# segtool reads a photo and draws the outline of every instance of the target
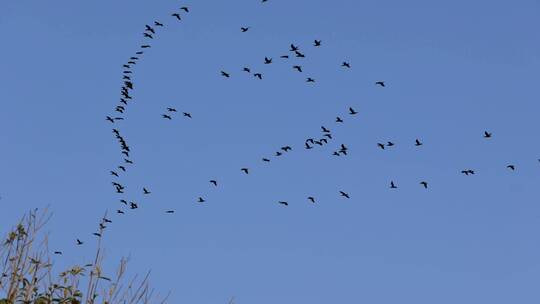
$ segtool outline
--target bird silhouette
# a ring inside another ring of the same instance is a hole
[[[165,119],[172,120],[172,117],[166,114],[162,114],[162,117]]]
[[[115,122],[113,118],[109,116],[106,116],[106,120],[112,122],[110,123],[114,123]]]
[[[262,80],[262,74],[260,73],[254,73],[253,76],[261,80]]]
[[[309,142],[306,142],[305,145],[305,149],[309,149],[307,150],[314,148],[307,143]]]
[[[314,83],[316,81],[312,78],[308,77],[306,80],[306,82],[310,82]]]
[[[302,72],[302,67],[298,65],[293,66],[293,69],[295,69],[299,72]]]
[[[118,209],[117,212],[117,214],[125,214],[125,212],[121,210]]]
[[[157,21],[154,21],[154,25],[157,26],[162,27],[165,26],[161,23]]]
[[[246,174],[249,174],[249,172],[248,168],[242,168],[241,171],[242,171]]]
[[[299,47],[295,46],[294,44],[290,44],[290,50],[291,52],[295,52],[299,50]]]
[[[83,245],[84,243],[78,239],[76,239],[77,245]]]
[[[385,149],[385,145],[381,143],[377,143],[377,146],[381,147],[380,148],[384,150]]]
[[[100,237],[103,236],[99,233],[94,233],[92,234],[98,237]]]
[[[123,170],[121,171],[126,172],[126,168],[123,166],[118,166],[118,169]]]
[[[314,46],[317,47],[321,46],[321,40],[314,40]]]
[[[141,45],[141,48],[145,49],[146,48],[151,48],[151,46],[149,45]]]
[[[281,55],[280,58],[288,59],[290,57],[287,55]]]
[[[473,170],[467,169],[469,170],[462,170],[461,173],[468,176],[469,175],[475,174],[475,171]]]
[[[262,161],[266,162],[270,162],[270,160],[266,158],[262,158]]]
[[[281,156],[282,154],[282,153],[278,151],[279,152],[276,152],[275,156]]]
[[[289,205],[288,202],[283,201],[279,201],[278,203],[284,205],[284,206],[288,206]]]
[[[190,118],[192,118],[191,114],[187,112],[183,112],[183,116]]]
[[[309,200],[313,203],[315,203],[315,198],[310,196],[309,198],[308,196],[308,200]]]
[[[264,60],[264,64],[271,64],[272,62],[272,58],[265,57]]]
[[[391,181],[390,186],[391,189],[396,189],[397,187],[393,181]]]
[[[153,34],[155,34],[155,30],[150,26],[149,25],[145,25],[146,29],[144,30],[151,32]]]
[[[124,162],[127,164],[133,164],[133,161],[132,161],[128,159],[124,158]]]
[[[170,15],[174,17],[175,17],[179,20],[181,20],[181,18],[179,14],[178,13],[174,13]]]
[[[359,113],[356,111],[351,107],[349,107],[349,114],[351,115],[355,115]]]
[[[175,108],[167,107],[167,111],[170,112],[177,112],[177,110]]]
[[[344,122],[340,117],[336,117],[336,123],[343,123]]]
[[[130,202],[130,209],[137,209],[138,207],[138,205],[134,202]]]
[[[349,63],[347,62],[343,62],[341,66],[343,67],[350,68],[351,67]]]
[[[332,135],[329,133],[324,134],[322,135],[325,136],[329,138],[330,139],[332,139]]]
[[[252,72],[251,71],[249,68],[245,67],[244,66],[243,71],[244,71],[248,73]]]
[[[491,138],[492,137],[492,133],[490,133],[486,131],[484,131],[484,138]]]
[[[287,146],[283,146],[285,147],[281,147],[281,151],[282,150],[286,152],[287,152],[293,149],[291,148],[293,147]]]
[[[420,139],[416,139],[415,142],[415,146],[420,146],[424,144],[418,140]]]
[[[508,166],[505,166],[513,171],[515,170],[515,166],[513,165],[506,165]]]
[[[230,74],[226,72],[222,71],[221,70],[221,75],[227,78],[231,77],[230,76]]]
[[[327,133],[331,133],[330,130],[323,126],[321,126],[322,132]]]
[[[428,183],[424,181],[420,182],[420,183],[426,190],[428,187]]]
[[[146,39],[147,38],[153,39],[153,36],[152,35],[147,33],[143,33],[143,35]]]
[[[199,197],[198,200],[199,203],[202,203],[206,201],[201,197]]]
[[[174,213],[174,210],[168,210],[164,213],[170,214]]]
[[[120,199],[120,202],[124,204],[124,205],[128,205],[127,201],[124,199]]]
[[[341,191],[339,191],[341,196],[342,196],[348,199],[350,198],[349,194],[345,192]]]
[[[137,55],[141,55],[145,52],[141,51],[136,52]]]
[[[147,195],[151,193],[150,191],[143,187],[143,194]]]
[[[180,9],[186,11],[184,12],[189,13],[189,8],[184,6],[185,7],[181,7]]]
[[[57,255],[61,255],[64,254],[60,251],[54,251],[54,254]]]
[[[116,177],[119,177],[118,173],[117,173],[114,171],[110,171],[110,174]]]
[[[241,27],[241,32],[247,32],[250,28],[251,27]]]
[[[389,141],[387,143],[388,148],[389,147],[396,145],[392,142],[390,141]]]
[[[379,81],[375,82],[375,84],[381,86],[381,87],[385,87],[385,82],[383,81]]]
[[[305,58],[305,55],[302,53],[298,51],[295,51],[296,57],[301,58]]]
[[[215,180],[210,180],[210,184],[211,183],[215,186],[217,186],[217,181]]]

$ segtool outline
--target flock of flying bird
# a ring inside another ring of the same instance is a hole
[[[115,179],[111,182],[115,193],[124,194],[125,186],[119,182],[122,177],[134,163],[130,157],[131,149],[126,140],[116,126],[120,121],[124,120],[123,115],[133,98],[132,93],[134,89],[133,74],[133,68],[142,57],[147,49],[151,48],[150,41],[156,38],[160,29],[165,27],[165,24],[159,21],[154,21],[152,25],[146,25],[142,35],[145,41],[135,53],[123,66],[122,78],[123,84],[121,88],[119,101],[114,110],[117,114],[113,116],[106,116],[106,120],[113,125],[112,133],[119,144],[123,162],[109,173]],[[321,125],[320,136],[306,138],[302,145],[302,149],[309,150],[329,144],[333,138],[333,134],[329,128]],[[290,58],[305,58],[306,54],[296,44],[291,44],[287,54],[280,55],[280,59],[286,60]],[[139,209],[139,203],[123,198],[119,202],[125,207],[116,210],[116,214],[123,215],[129,210]],[[184,6],[169,16],[175,21],[183,20],[184,15],[189,13],[190,9]],[[179,113],[174,107],[167,107],[161,115],[162,119],[171,120]],[[344,144],[338,144],[338,148],[331,153],[336,157],[349,155],[349,148]],[[279,157],[293,150],[292,146],[286,145],[273,152],[273,157]],[[99,230],[94,235],[100,237],[107,224],[112,223],[105,215],[99,223]],[[376,147],[382,150],[392,149],[396,144],[390,141],[376,143]],[[264,75],[260,72],[254,72],[248,67],[243,67],[240,72],[252,74],[255,78],[262,80]],[[345,116],[355,117],[359,112],[349,106]],[[461,173],[468,176],[477,173],[472,168],[462,169]],[[303,66],[296,62],[291,68],[299,73],[303,73]],[[342,190],[335,194],[345,199],[351,199],[350,194]],[[323,45],[321,40],[314,39],[312,47],[318,48]],[[336,124],[344,124],[344,116],[338,116],[334,119]],[[247,166],[239,169],[242,174],[250,174],[251,170]],[[232,77],[232,73],[221,70],[220,75],[226,78]],[[351,65],[348,61],[343,61],[340,68],[350,69]],[[414,147],[420,148],[424,143],[419,139],[415,139]],[[140,191],[144,195],[150,195],[151,191],[144,186]],[[182,112],[182,117],[192,120],[192,114],[188,112]],[[268,65],[273,63],[273,58],[265,57],[263,63]],[[389,189],[398,189],[396,181],[390,181]],[[423,180],[418,183],[423,188],[428,189],[428,182]],[[313,196],[307,196],[306,200],[315,204],[317,199]],[[385,81],[376,81],[374,85],[385,88]],[[492,133],[485,131],[483,136],[486,140],[492,137]],[[199,196],[195,202],[202,203],[207,202],[203,196]],[[314,83],[316,79],[311,76],[306,78],[306,83]],[[266,163],[271,162],[271,157],[261,157],[261,161]],[[208,181],[214,187],[218,187],[218,181],[214,179]],[[243,33],[248,32],[251,28],[246,26],[239,29]],[[512,164],[508,164],[507,168],[513,171],[517,168]],[[290,203],[286,201],[278,201],[277,203],[286,206]],[[83,241],[76,239],[76,245],[82,245]],[[172,214],[175,210],[166,210],[165,213]],[[59,250],[54,254],[63,254]],[[262,0],[263,4],[268,0]]]

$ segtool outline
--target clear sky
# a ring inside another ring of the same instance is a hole
[[[431,1],[283,0],[189,1],[98,0],[94,1],[0,1],[0,218],[2,233],[29,208],[50,206],[55,215],[49,227],[52,249],[65,252],[56,262],[61,266],[90,260],[97,222],[104,212],[122,208],[108,173],[123,161],[105,115],[112,115],[120,95],[122,64],[139,49],[144,25],[160,19],[164,24],[133,71],[134,98],[125,115],[125,121],[116,123],[132,150],[133,165],[118,180],[126,186],[126,199],[138,201],[140,208],[121,217],[114,214],[104,239],[108,257],[115,262],[122,256],[131,256],[133,272],[152,270],[153,284],[162,294],[172,290],[171,303],[225,303],[234,295],[237,303],[449,303],[537,303],[540,268],[539,212],[540,165],[538,72],[540,68],[539,1]],[[321,124],[332,130],[333,141],[309,151],[302,148],[306,137],[321,137]],[[278,58],[288,52],[290,42],[299,45],[306,58]],[[178,22],[169,15],[185,4],[192,10]],[[160,118],[167,106],[180,110],[170,121]],[[342,142],[349,148],[348,156],[331,156]],[[264,75],[261,81],[240,70],[245,66]],[[294,149],[279,158],[272,155],[285,144]],[[382,151],[376,143],[388,141],[397,144]],[[475,169],[473,177],[460,174],[462,169]],[[349,105],[360,113],[353,117],[347,114]],[[302,64],[303,74],[292,70],[294,64]],[[351,70],[339,67],[344,60],[351,63]],[[153,194],[143,197],[142,186],[149,188]],[[323,40],[320,48],[312,46],[314,38]],[[264,56],[273,58],[273,64],[263,65]],[[494,133],[491,139],[482,138],[485,130]],[[232,74],[229,79],[220,76],[221,69]],[[85,246],[75,246],[76,237],[85,241]],[[417,137],[425,144],[419,148],[413,145]],[[350,193],[350,200],[339,196],[339,191]],[[200,195],[207,199],[203,205],[195,202]],[[344,119],[343,125],[334,123],[336,115]],[[182,117],[183,110],[192,114],[192,120]],[[315,205],[307,201],[308,195],[317,198]],[[316,83],[305,83],[305,77],[314,77]],[[427,190],[418,183],[424,180],[430,184]],[[385,89],[373,84],[384,79]],[[261,157],[271,157],[271,163],[262,163]],[[506,168],[509,163],[517,166],[514,172]],[[207,182],[216,178],[218,188]],[[399,188],[389,189],[392,179]],[[249,176],[239,169],[249,167]]]

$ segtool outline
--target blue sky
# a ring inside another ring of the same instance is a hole
[[[30,208],[50,206],[55,215],[50,225],[51,247],[63,251],[59,266],[90,260],[94,229],[105,210],[114,213],[120,206],[108,172],[123,161],[106,118],[119,100],[122,66],[139,47],[145,25],[157,20],[166,23],[134,69],[134,100],[119,127],[132,149],[134,164],[121,178],[129,197],[142,207],[121,217],[115,215],[104,239],[108,257],[114,261],[129,254],[134,273],[152,269],[153,284],[162,294],[172,290],[171,303],[225,303],[233,295],[238,303],[323,303],[334,302],[407,303],[537,303],[540,266],[538,187],[540,176],[538,129],[538,71],[540,66],[539,5],[538,1],[293,1],[271,0],[264,4],[256,0],[179,2],[175,1],[107,1],[77,2],[62,0],[51,3],[34,1],[0,2],[0,30],[3,42],[0,51],[0,197],[2,231]],[[335,138],[327,146],[308,151],[302,149],[305,138],[321,136],[320,125],[330,128]],[[170,106],[193,114],[191,121],[178,115],[170,122],[159,117]],[[307,58],[282,60],[291,42],[299,45]],[[169,15],[185,4],[192,10],[178,23]],[[349,147],[349,155],[337,158],[330,153],[343,143]],[[240,70],[245,66],[264,75],[259,81]],[[272,156],[284,144],[294,149],[278,159]],[[380,150],[375,144],[388,141],[397,143],[392,149]],[[466,178],[459,171],[473,168],[478,174]],[[73,246],[76,237],[87,241],[84,247]],[[349,106],[360,112],[354,118],[346,114]],[[143,198],[141,187],[148,187],[153,194]],[[291,68],[298,62],[304,69],[302,75]],[[218,75],[221,69],[231,73],[229,80]],[[350,193],[349,201],[338,196],[340,190]],[[490,140],[481,137],[486,129],[494,134]],[[342,126],[334,123],[336,115],[345,118]],[[322,39],[321,48],[311,46],[314,39]],[[344,60],[352,64],[349,70],[339,67]],[[273,58],[273,64],[263,65],[264,56]],[[305,197],[314,195],[318,203],[310,204]],[[315,77],[316,84],[306,84],[305,77]],[[423,180],[430,182],[427,191],[418,184]],[[251,168],[248,177],[239,171],[242,167]],[[413,145],[417,137],[425,144],[419,148]],[[217,189],[207,182],[211,179],[219,180]],[[195,202],[200,195],[208,201],[202,205]],[[245,34],[239,31],[243,25],[252,27]],[[373,84],[384,79],[385,89]],[[279,206],[278,201],[289,201],[289,207]],[[392,179],[399,189],[388,189]],[[169,208],[177,211],[172,215],[163,214]],[[267,165],[261,157],[273,158]],[[505,166],[515,164],[515,173]]]

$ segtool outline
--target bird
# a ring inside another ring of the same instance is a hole
[[[385,149],[385,145],[381,143],[377,143],[377,144],[380,148],[384,150]]]
[[[281,151],[282,150],[286,152],[291,150],[293,149],[289,146],[283,146],[285,147],[281,147]]]
[[[281,156],[282,154],[282,153],[278,151],[278,153],[277,151],[275,156]]]
[[[143,33],[143,36],[147,38],[153,39],[153,36],[152,35],[147,33]]]
[[[134,202],[130,202],[130,209],[137,209],[138,207],[138,205]]]
[[[262,79],[262,74],[260,73],[254,73],[253,76],[260,79],[261,81]]]
[[[124,162],[128,164],[133,164],[133,161],[132,161],[128,159],[124,158]]]
[[[345,192],[341,191],[339,191],[341,196],[342,196],[348,199],[350,198],[349,194]]]
[[[110,174],[116,177],[119,177],[118,173],[117,173],[114,171],[110,171]]]
[[[428,183],[424,181],[420,182],[420,183],[426,190],[428,187]]]
[[[475,174],[475,171],[473,170],[467,169],[469,170],[462,170],[461,173],[468,176],[470,174]]]
[[[221,75],[227,78],[231,77],[230,76],[230,74],[226,72],[222,71],[221,70]]]
[[[149,45],[141,45],[141,48],[144,48],[142,49],[147,48],[151,48],[151,46]]]
[[[150,191],[143,187],[143,193],[146,195],[152,193]]]
[[[349,107],[349,114],[351,115],[355,115],[359,113],[356,111],[351,107]]]
[[[343,67],[350,68],[351,67],[349,63],[347,62],[343,62],[341,66]]]
[[[265,57],[264,60],[264,64],[271,64],[272,62],[272,58]]]
[[[145,52],[141,51],[136,52],[137,55],[141,55]]]
[[[174,213],[174,210],[168,210],[164,213],[170,214]]]
[[[251,27],[241,27],[241,32],[247,32],[250,28]]]
[[[178,13],[174,13],[170,15],[174,17],[175,17],[179,20],[181,20],[181,18],[179,14]]]
[[[189,8],[184,6],[185,7],[181,7],[180,9],[186,11],[184,12],[189,13]]]
[[[248,73],[252,72],[251,71],[248,67],[244,67],[243,70],[244,71]]]
[[[322,132],[327,133],[331,133],[329,129],[328,129],[323,126],[321,126]]]
[[[128,205],[127,201],[123,199],[120,199],[120,202],[126,205]]]
[[[340,149],[340,151],[346,151],[349,149],[343,144],[341,144]]]
[[[484,132],[484,138],[491,138],[492,137],[492,133],[485,131]]]
[[[308,77],[306,80],[306,82],[313,82],[314,84],[315,80],[312,78]]]
[[[192,118],[191,114],[187,112],[183,112],[183,116],[190,118]]]
[[[103,236],[99,233],[94,233],[92,234],[98,237],[100,237]]]
[[[294,65],[296,66],[293,66],[293,70],[294,69],[298,70],[298,72],[302,72],[302,67],[298,65]]]
[[[315,198],[310,196],[311,197],[306,198],[309,200],[313,203],[315,203]]]
[[[321,46],[321,42],[323,41],[319,40],[316,40],[315,38],[314,42],[314,46],[317,47]]]
[[[149,25],[145,25],[146,29],[146,31],[148,31],[154,34],[155,34],[155,30],[150,26]]]
[[[118,166],[118,168],[124,172],[126,172],[126,168],[123,166]]]
[[[105,218],[103,218],[103,222],[106,223],[111,223],[113,222],[109,219]]]
[[[301,58],[305,58],[305,55],[302,53],[298,51],[295,51],[296,57]]]
[[[379,81],[375,82],[375,84],[381,86],[381,87],[385,87],[385,82],[383,81]]]
[[[280,58],[283,58],[286,59],[290,57],[287,55],[281,55]]]
[[[343,123],[344,122],[340,117],[336,117],[336,123]]]
[[[322,135],[325,136],[329,138],[330,139],[332,139],[332,135],[328,133]]]
[[[154,21],[154,25],[157,26],[163,27],[164,25],[161,23],[157,21]]]
[[[165,120],[166,119],[172,120],[172,117],[166,114],[162,114],[162,116]]]
[[[125,214],[125,212],[121,210],[118,209],[117,212],[117,214]]]
[[[106,116],[106,120],[112,122],[110,123],[114,123],[114,119],[112,117],[108,116]]]
[[[513,171],[515,170],[515,166],[513,165],[506,165],[508,166],[505,166]]]
[[[262,158],[262,161],[266,162],[270,162],[270,160],[266,158]]]
[[[398,187],[393,183],[395,182],[391,181],[390,186],[391,189],[395,189]]]
[[[326,144],[328,143],[328,140],[325,138],[323,138],[318,141],[323,142]]]
[[[61,255],[64,254],[60,251],[54,251],[54,254],[59,255]]]
[[[387,142],[387,146],[389,146],[390,147],[395,145],[393,142],[389,141]]]
[[[305,148],[308,149],[312,149],[313,147],[308,144],[308,142],[305,143]]]
[[[418,140],[420,139],[416,139],[415,142],[415,146],[420,146],[424,144]]]
[[[209,182],[213,184],[215,186],[217,186],[217,181],[215,180],[210,180]]]
[[[77,245],[83,245],[83,242],[78,239],[76,239]]]
[[[279,201],[278,203],[284,205],[284,206],[288,206],[288,202],[283,201]]]
[[[294,44],[290,44],[290,51],[295,52],[299,50],[299,47],[295,46]]]
[[[167,107],[167,111],[170,112],[177,112],[177,110],[175,108]]]
[[[199,203],[202,203],[206,201],[201,197],[199,197],[198,200]]]
[[[241,171],[242,171],[246,174],[249,174],[249,172],[248,168],[242,168]]]

